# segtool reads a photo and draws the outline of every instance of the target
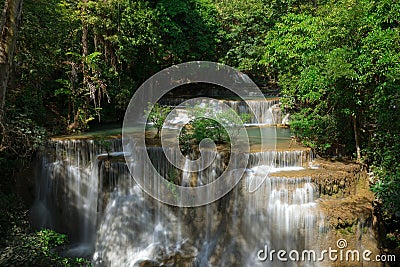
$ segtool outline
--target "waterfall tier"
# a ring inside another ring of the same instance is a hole
[[[177,208],[160,203],[143,192],[132,178],[124,161],[120,139],[105,140],[66,140],[52,141],[42,155],[38,174],[38,198],[33,209],[40,215],[36,222],[39,227],[50,227],[69,234],[74,242],[80,244],[74,252],[78,255],[93,255],[93,265],[99,266],[277,266],[269,262],[260,262],[257,258],[257,251],[267,245],[274,249],[297,249],[312,248],[313,242],[323,227],[324,220],[316,202],[318,192],[309,177],[286,178],[282,177],[265,177],[264,165],[276,170],[306,167],[313,157],[307,150],[267,151],[250,153],[248,170],[237,186],[221,199],[208,205],[195,208]],[[177,183],[186,186],[200,186],[213,181],[223,172],[229,156],[227,153],[219,153],[210,167],[198,173],[192,173],[176,170],[166,159],[161,147],[149,147],[146,151],[158,173],[170,180],[174,176]],[[266,179],[255,192],[249,193],[249,184],[258,179]],[[143,169],[144,175],[152,176],[149,170]],[[180,192],[171,192],[178,197]]]
[[[218,110],[222,110],[222,107],[226,105],[233,109],[239,116],[246,114],[250,115],[249,121],[245,124],[250,125],[279,125],[283,124],[287,125],[289,118],[288,114],[283,115],[280,107],[280,103],[278,98],[267,99],[262,100],[247,100],[246,102],[242,100],[220,100],[216,101],[216,106],[213,107],[213,109]],[[169,122],[170,126],[176,125],[180,125],[183,121],[187,121],[188,118],[190,118],[190,114],[184,106],[179,106],[177,109],[177,114],[174,119]],[[181,104],[185,99],[173,99],[171,100],[165,100],[160,103],[174,107],[175,107]],[[199,105],[203,104],[210,103],[206,101],[204,101],[199,103]]]

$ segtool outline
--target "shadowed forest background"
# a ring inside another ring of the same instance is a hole
[[[82,264],[85,260],[62,258],[52,248],[66,243],[67,237],[49,230],[35,231],[29,227],[28,213],[29,203],[17,195],[16,180],[35,158],[35,153],[50,136],[80,132],[109,123],[120,123],[131,97],[143,82],[157,72],[174,64],[196,60],[220,62],[246,73],[264,91],[279,89],[283,109],[291,115],[290,127],[298,140],[321,156],[353,158],[370,173],[371,190],[376,194],[376,211],[384,224],[383,246],[394,250],[400,247],[400,26],[400,3],[395,0],[251,0],[245,1],[183,0],[139,1],[117,0],[96,1],[86,0],[24,0],[12,55],[10,59],[8,81],[3,88],[0,133],[0,265],[55,265],[66,266]],[[7,15],[7,6],[2,3],[3,17],[1,42],[5,42],[4,19]]]

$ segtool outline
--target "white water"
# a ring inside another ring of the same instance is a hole
[[[279,170],[297,170],[302,168],[308,166],[308,163],[314,160],[314,156],[311,150],[289,150],[285,151],[264,151],[260,152],[250,153],[248,168],[263,166],[271,166],[272,163],[272,169]]]
[[[324,229],[324,218],[317,205],[318,193],[310,177],[265,177],[269,173],[302,170],[309,167],[315,156],[307,149],[256,152],[250,153],[247,169],[242,179],[236,187],[221,199],[208,205],[195,208],[178,208],[163,204],[144,193],[132,178],[124,161],[121,140],[115,139],[107,143],[90,140],[68,140],[52,141],[40,158],[37,174],[38,180],[38,198],[32,210],[32,217],[38,227],[49,227],[68,234],[75,245],[68,249],[67,255],[92,257],[94,266],[283,266],[307,266],[312,264],[283,263],[266,261],[262,262],[257,259],[257,252],[265,246],[277,250],[284,249],[289,250],[316,249],[320,232]],[[215,181],[225,169],[227,153],[218,153],[211,166],[197,173],[189,172],[191,161],[187,157],[183,163],[184,171],[178,171],[167,161],[162,148],[158,147],[145,148],[157,172],[183,186],[204,185]],[[250,124],[276,124],[286,120],[278,109],[279,100],[249,101],[249,105],[239,101],[220,101],[221,104],[227,104],[240,114],[254,112]],[[160,181],[156,179],[154,170],[148,166],[138,165],[135,169],[156,188],[160,188]],[[182,109],[170,125],[174,127],[187,119],[188,113]],[[250,192],[254,181],[264,181],[255,192]],[[207,162],[214,154],[206,152],[202,154]],[[179,151],[172,151],[172,156],[178,158]],[[179,192],[174,192],[174,197],[179,197]]]
[[[245,101],[227,100],[220,100],[212,103],[218,105],[213,108],[216,110],[223,110],[224,106],[226,105],[230,107],[240,116],[244,114],[250,114],[250,120],[244,124],[248,126],[255,125],[265,125],[288,124],[289,117],[285,116],[283,121],[282,115],[282,111],[280,110],[279,101],[278,99],[266,99],[265,101],[249,100]],[[189,111],[183,106],[179,106],[181,107],[176,108],[176,115],[167,122],[167,127],[173,127],[179,125],[185,124],[184,122],[190,121],[191,116]],[[203,100],[205,101],[198,104],[200,105],[209,105],[210,101]]]
[[[51,228],[69,234],[69,238],[73,244],[77,244],[79,249],[72,247],[71,251],[74,255],[76,250],[80,251],[80,255],[90,255],[93,250],[93,245],[95,237],[97,218],[97,204],[99,192],[99,162],[96,156],[105,150],[96,142],[92,140],[64,140],[51,142],[48,149],[41,156],[39,165],[36,176],[37,178],[37,198],[31,211],[31,217],[34,225],[40,228]],[[110,150],[121,150],[121,146],[120,142],[114,140],[110,142]]]
[[[282,177],[266,178],[266,180],[255,194],[249,194],[246,198],[248,216],[247,224],[252,226],[249,235],[256,237],[254,244],[256,244],[255,250],[264,249],[266,244],[270,252],[272,250],[278,251],[283,249],[287,252],[292,250],[296,250],[300,252],[305,249],[313,249],[318,251],[317,243],[319,235],[323,230],[325,219],[319,210],[315,201],[317,196],[315,189],[309,177],[286,178]],[[246,266],[296,266],[301,263],[293,262],[280,262],[276,260],[271,262],[269,258],[264,262],[259,261],[254,257],[249,257]],[[249,178],[257,179],[257,172],[249,174]],[[251,179],[248,179],[246,185],[248,187]],[[312,266],[314,263],[307,263],[306,266]],[[257,223],[253,222],[257,219]]]
[[[247,102],[239,101],[222,101],[229,106],[240,115],[243,114],[251,114],[250,121],[247,125],[273,125],[282,123],[278,119],[279,118],[274,118],[271,110],[273,106],[279,104],[279,100],[275,99],[271,100],[267,99],[266,101],[248,100]]]
[[[185,208],[181,209],[161,204],[145,194],[130,177],[124,163],[112,163],[113,169],[120,169],[118,182],[113,189],[98,230],[94,262],[100,266],[133,266],[140,264],[178,264],[179,259],[189,266],[276,266],[266,262],[259,262],[256,257],[256,252],[266,244],[273,249],[311,249],[313,238],[318,236],[319,229],[323,226],[323,218],[315,203],[316,192],[309,177],[293,178],[268,178],[255,193],[249,193],[247,189],[250,180],[260,175],[256,170],[247,174],[239,185],[234,190],[221,200],[206,206],[193,209]]]

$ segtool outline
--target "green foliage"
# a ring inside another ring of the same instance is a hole
[[[106,151],[107,155],[111,150],[112,142],[110,140],[103,138],[105,137],[100,137],[100,139],[96,140],[95,141],[96,145],[97,143],[101,149]]]
[[[12,194],[8,194],[0,193],[0,211],[2,215],[0,221],[0,266],[83,266],[88,266],[91,264],[87,260],[80,258],[73,259],[60,257],[57,252],[57,248],[60,248],[68,242],[66,236],[47,229],[43,229],[36,232],[29,232],[29,224],[27,216],[27,211],[19,198]]]
[[[202,140],[209,139],[213,141],[218,144],[228,144],[230,141],[228,133],[225,129],[220,123],[213,119],[202,117],[200,117],[190,121],[187,125],[184,126],[180,133],[179,138],[178,136],[181,151],[185,154],[189,154],[193,150],[195,146],[199,144]]]
[[[171,64],[195,60],[215,60],[216,41],[215,41],[218,23],[215,18],[216,16],[216,10],[209,0],[185,1],[180,0],[172,2],[168,0],[158,1],[156,6],[157,14],[157,24],[158,34],[162,36],[161,45],[162,50],[157,52],[159,57],[164,59],[167,66]]]
[[[46,140],[47,136],[46,130],[42,127],[38,126],[34,121],[24,114],[15,113],[10,110],[9,109],[6,115],[15,114],[13,120],[9,121],[7,118],[1,125],[1,130],[0,135],[1,139],[0,144],[0,152],[3,152],[0,156],[17,157],[21,159],[30,159],[34,153],[43,143]]]
[[[196,142],[200,142],[201,140],[209,138],[217,143],[228,143],[229,141],[229,137],[227,132],[220,123],[215,120],[206,118],[196,118],[190,122],[190,125],[192,129],[192,134],[193,140],[194,138]]]
[[[305,144],[317,150],[320,155],[328,154],[335,155],[351,155],[356,152],[356,146],[359,145],[363,154],[363,162],[368,164],[374,176],[372,189],[382,204],[382,212],[392,228],[399,228],[400,186],[400,171],[399,122],[400,84],[398,78],[400,74],[400,28],[398,10],[400,6],[397,0],[367,1],[342,0],[340,1],[329,1],[313,12],[288,12],[267,34],[265,40],[265,55],[261,62],[269,72],[278,74],[283,96],[282,101],[292,115],[291,127],[298,138]]]
[[[6,120],[1,123],[0,165],[4,179],[2,185],[13,183],[11,175],[20,162],[30,158],[46,137],[46,129],[51,133],[86,130],[96,117],[112,121],[121,119],[131,96],[142,82],[164,67],[190,60],[209,60],[222,62],[246,72],[260,85],[280,86],[283,106],[291,115],[291,128],[300,141],[316,150],[321,155],[353,155],[359,145],[363,154],[363,162],[369,165],[374,175],[373,190],[381,201],[386,217],[394,221],[399,220],[394,214],[399,211],[399,144],[400,36],[400,2],[393,0],[370,1],[366,0],[253,0],[245,1],[179,0],[175,1],[117,0],[96,1],[48,0],[26,0],[14,58],[14,69],[7,93],[5,112]],[[240,123],[230,114],[224,114],[213,120],[199,117],[183,128],[179,138],[182,150],[190,151],[192,144],[208,138],[221,143],[230,143],[225,129],[217,122]],[[148,114],[159,134],[169,109],[156,105]],[[88,29],[84,43],[83,29]]]
[[[400,96],[400,87],[384,83],[379,89],[375,99],[376,103],[375,107],[378,114],[375,120],[376,129],[372,137],[369,145],[367,149],[367,158],[371,164],[371,168],[374,178],[372,189],[383,204],[383,211],[385,218],[397,221],[397,225],[400,226],[400,135],[400,114],[399,110]]]
[[[66,9],[60,5],[60,0],[41,1],[24,1],[22,22],[18,33],[17,46],[14,57],[16,85],[12,82],[7,96],[6,105],[11,105],[17,107],[17,111],[26,115],[40,125],[45,126],[52,130],[58,126],[60,120],[59,115],[55,111],[56,100],[53,97],[53,92],[57,86],[56,80],[60,78],[59,73],[60,67],[65,59],[62,58],[67,50],[75,46],[74,42],[78,40],[72,37],[73,28],[77,26],[73,21],[63,20]]]
[[[148,121],[152,122],[154,127],[157,129],[157,134],[156,132],[155,138],[159,138],[160,137],[160,133],[163,126],[164,122],[171,110],[171,108],[170,107],[161,105],[157,103],[153,105],[149,102],[148,107],[148,108],[145,112],[147,116]]]
[[[105,67],[102,61],[102,54],[96,51],[87,55],[83,55],[73,52],[66,53],[66,57],[68,57],[68,61],[64,62],[64,69],[65,73],[68,77],[68,79],[59,79],[55,80],[62,86],[54,91],[54,94],[65,98],[68,109],[65,115],[66,119],[66,123],[70,131],[78,131],[87,129],[90,121],[94,120],[96,116],[100,119],[100,115],[102,98],[106,98],[109,100],[107,89],[106,79],[102,78],[108,76],[104,69]]]
[[[193,137],[190,131],[189,126],[190,125],[185,125],[181,130],[178,137],[179,145],[181,152],[185,155],[187,155],[192,151]]]
[[[336,151],[347,154],[355,150],[355,134],[353,121],[356,120],[356,131],[360,133],[360,145],[365,148],[369,137],[363,134],[371,121],[378,113],[374,114],[370,112],[376,90],[384,81],[393,81],[394,73],[398,73],[398,63],[399,51],[398,46],[399,36],[397,28],[382,29],[380,21],[370,20],[374,15],[374,5],[368,2],[345,1],[335,2],[331,1],[313,13],[289,13],[282,17],[282,22],[276,24],[274,28],[268,32],[265,42],[266,46],[266,52],[262,61],[270,72],[276,71],[279,76],[279,82],[282,88],[283,97],[282,101],[287,109],[294,114],[292,124],[296,133],[305,143],[321,152],[325,152],[331,154]]]
[[[188,154],[192,151],[193,147],[205,139],[209,139],[218,144],[230,144],[233,140],[238,137],[240,129],[245,122],[249,121],[251,115],[247,114],[244,114],[240,117],[231,109],[216,112],[208,106],[197,105],[190,109],[190,114],[194,119],[192,120],[182,128],[178,138],[181,150],[184,154]],[[231,135],[230,137],[227,128],[228,128]]]
[[[230,1],[214,1],[219,12],[218,17],[222,24],[219,33],[220,44],[219,46],[220,56],[220,61],[230,66],[235,67],[244,72],[249,74],[257,83],[264,86],[271,85],[276,86],[276,78],[274,72],[269,72],[265,65],[261,63],[265,50],[265,42],[269,41],[268,34],[272,27],[280,22],[283,16],[289,12],[298,13],[304,10],[306,14],[313,11],[320,1],[301,1],[297,0],[289,1],[279,1],[257,0],[244,1],[238,0],[232,0]],[[273,39],[271,41],[277,41]]]
[[[44,229],[35,233],[18,236],[17,242],[9,244],[1,251],[0,260],[0,264],[3,266],[57,266],[88,266],[91,264],[87,260],[80,258],[70,259],[72,258],[62,258],[55,251],[56,248],[66,243],[66,236],[62,234],[59,234],[51,230]]]
[[[91,1],[52,0],[49,2],[25,1],[23,22],[20,31],[15,58],[17,68],[18,91],[10,101],[31,111],[33,119],[55,131],[78,131],[87,130],[96,117],[114,121],[122,118],[130,98],[138,86],[152,74],[172,64],[193,60],[216,60],[216,35],[218,28],[215,6],[209,0],[174,1],[162,1],[152,2],[140,0],[132,1],[123,0]],[[85,36],[83,28],[88,30]]]
[[[177,191],[177,187],[176,189],[175,185],[178,185],[179,181],[178,176],[178,171],[176,168],[172,168],[168,170],[167,176],[168,178],[165,182],[168,189],[172,194],[175,200],[178,201],[179,199],[179,194]]]

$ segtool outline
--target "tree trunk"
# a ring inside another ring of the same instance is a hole
[[[81,40],[82,50],[82,58],[80,62],[83,76],[83,80],[82,85],[85,89],[88,85],[88,73],[85,64],[86,57],[88,56],[88,37],[87,14],[87,4],[88,0],[82,0],[82,6],[80,12],[81,12],[82,32]],[[81,123],[80,114],[81,110],[75,107],[74,100],[72,98],[73,122],[68,125],[68,131],[72,131],[82,126]],[[85,103],[83,109],[87,109],[87,96],[83,96],[85,99]]]
[[[361,151],[359,141],[359,130],[357,124],[357,117],[355,114],[353,117],[353,123],[354,133],[356,149],[357,157],[357,161],[360,162],[361,160]]]
[[[9,78],[10,71],[15,47],[18,28],[21,18],[23,0],[6,0],[3,11],[1,19],[1,23],[0,50],[0,122],[2,121],[5,99]]]
[[[89,80],[88,76],[89,76],[88,70],[86,66],[86,62],[88,54],[88,34],[87,13],[87,4],[88,0],[82,0],[82,11],[81,9],[82,15],[82,40],[81,38],[82,45],[82,63],[83,83],[83,87],[85,91],[89,86]],[[83,107],[85,114],[88,108],[89,104],[89,97],[85,96],[85,103]],[[77,121],[79,117],[77,115],[75,120],[78,124],[82,123]],[[86,114],[83,115],[86,117]]]
[[[82,6],[82,41],[82,56],[85,57],[88,55],[88,31],[87,20],[86,16],[87,10],[86,11],[87,0],[82,0],[83,5]]]

